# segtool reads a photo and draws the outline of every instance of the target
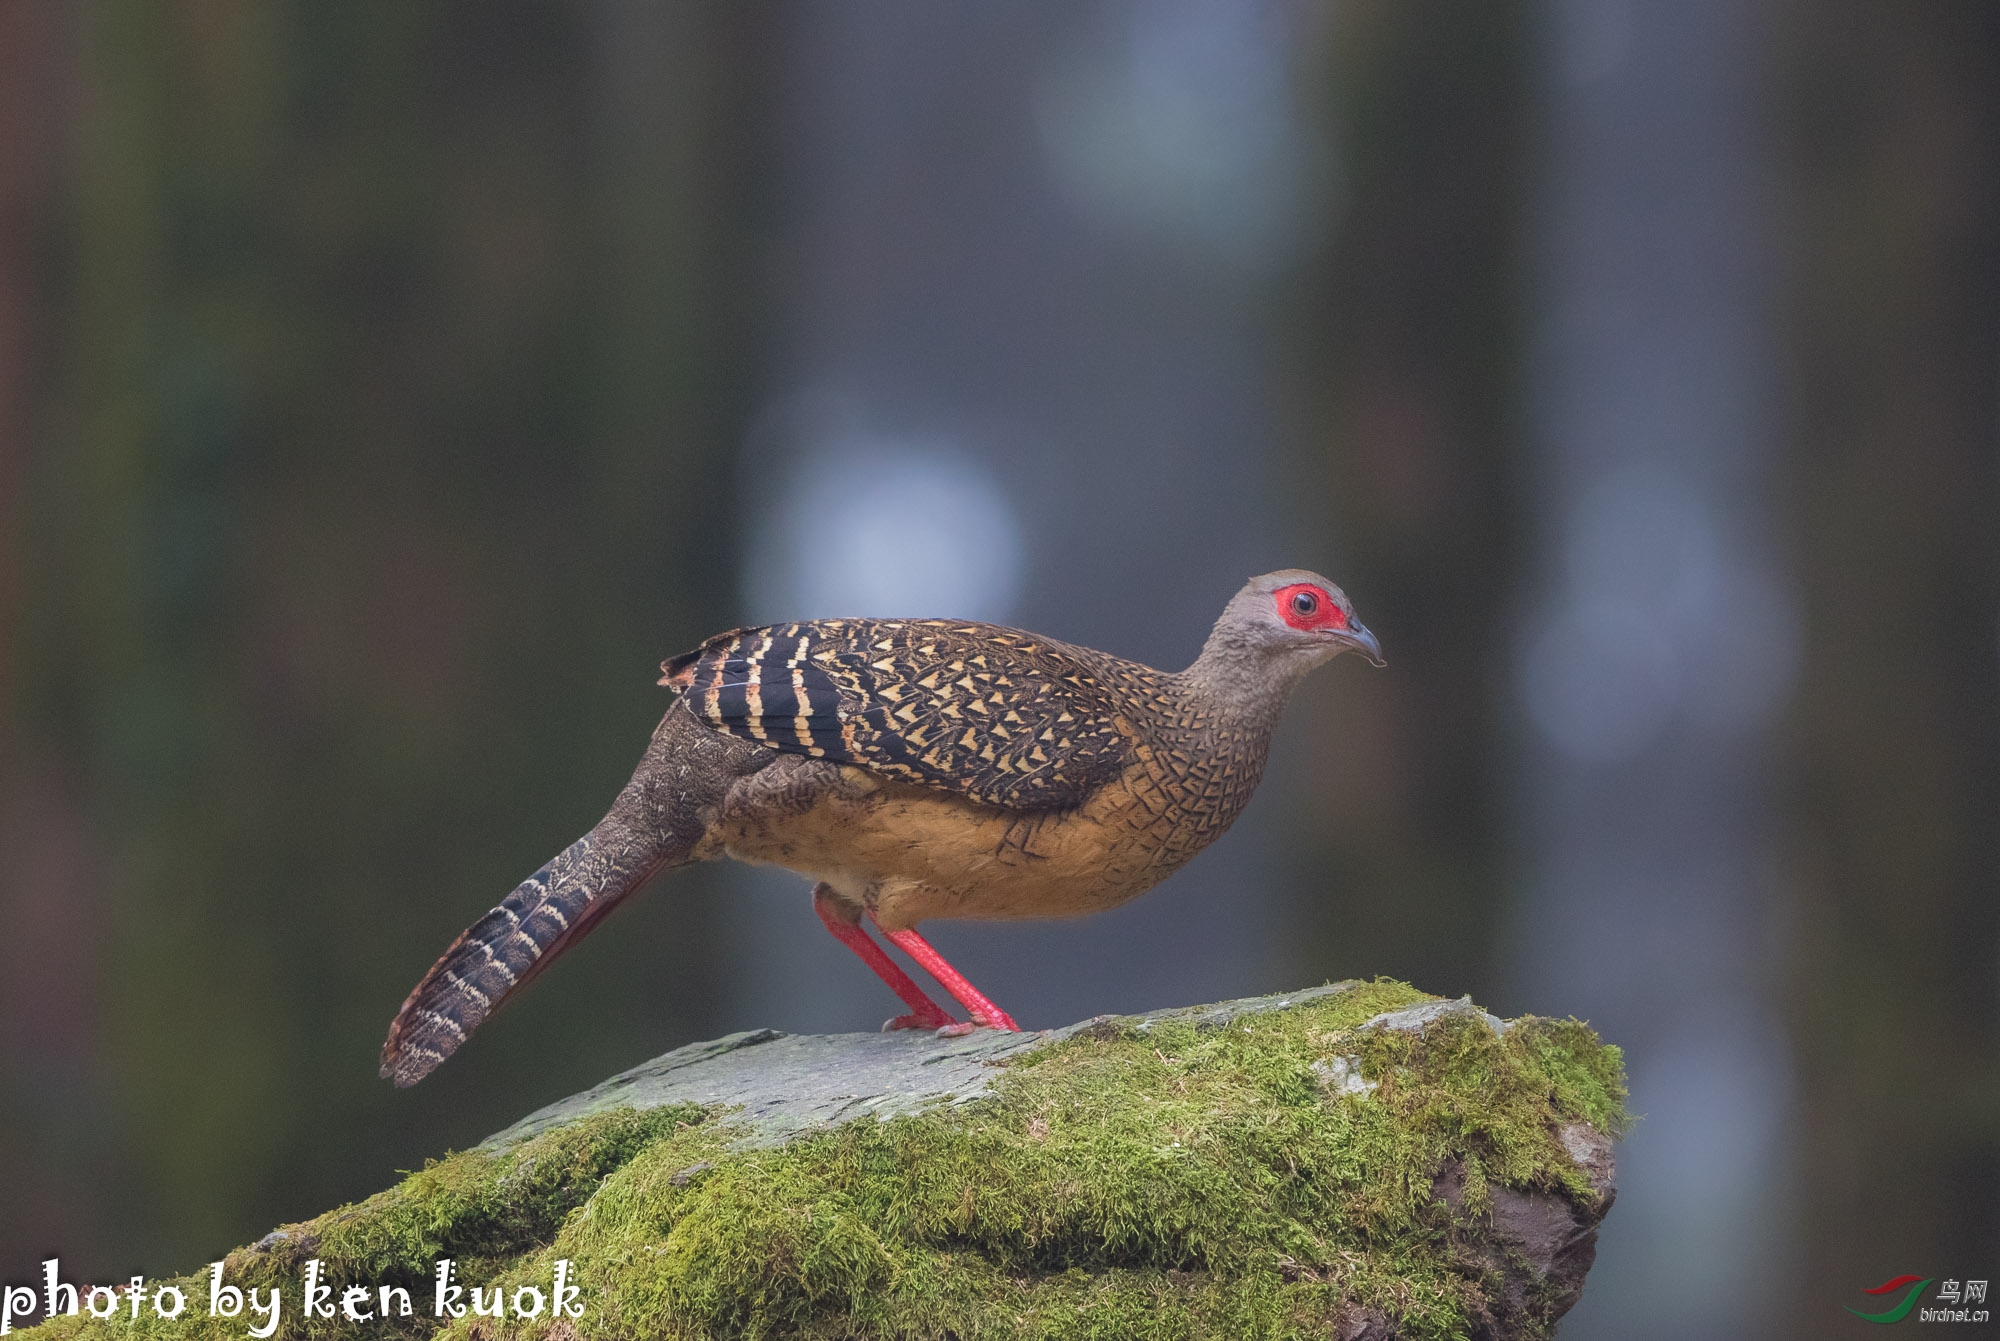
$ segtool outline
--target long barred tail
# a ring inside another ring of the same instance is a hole
[[[631,846],[601,832],[611,822],[609,818],[515,888],[500,904],[459,935],[402,1004],[383,1047],[380,1074],[402,1088],[415,1084],[456,1050],[489,1015],[665,863],[617,859],[612,853],[630,854]]]
[[[690,860],[701,831],[699,808],[720,793],[741,766],[700,736],[710,735],[677,705],[664,719],[640,768],[605,819],[514,890],[500,904],[459,935],[409,995],[391,1025],[382,1052],[380,1074],[402,1088],[415,1084],[452,1054],[488,1016],[655,873]]]

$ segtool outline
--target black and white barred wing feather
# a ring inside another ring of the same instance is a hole
[[[663,681],[682,692],[696,715],[714,728],[773,749],[833,760],[1014,810],[1073,808],[1127,765],[1130,749],[1091,654],[1020,631],[958,620],[824,620],[731,631],[663,665]]]

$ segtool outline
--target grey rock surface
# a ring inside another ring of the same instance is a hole
[[[1102,1016],[1057,1030],[1021,1034],[980,1030],[956,1039],[925,1032],[796,1035],[763,1028],[679,1048],[533,1113],[483,1142],[482,1148],[498,1150],[578,1117],[622,1106],[645,1109],[681,1104],[721,1105],[734,1110],[724,1121],[741,1129],[738,1145],[780,1144],[802,1133],[826,1129],[865,1116],[884,1120],[939,1104],[962,1103],[984,1094],[1000,1061],[1096,1028],[1131,1027],[1143,1030],[1164,1019],[1190,1019],[1199,1027],[1219,1027],[1244,1015],[1279,1009],[1347,990],[1358,984],[1346,981],[1304,991],[1126,1017]]]
[[[1361,1032],[1383,1029],[1419,1033],[1430,1023],[1447,1017],[1466,1016],[1481,1020],[1497,1033],[1504,1033],[1509,1026],[1506,1022],[1474,1005],[1468,996],[1457,999],[1428,1002],[1375,1016],[1358,1027]]]

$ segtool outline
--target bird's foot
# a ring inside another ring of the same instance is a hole
[[[881,1032],[892,1032],[906,1030],[948,1030],[957,1026],[950,1016],[933,1006],[930,1012],[914,1012],[886,1020],[881,1027]],[[968,1030],[973,1026],[968,1024],[962,1027]]]
[[[941,1014],[935,1017],[913,1013],[895,1017],[884,1022],[880,1031],[925,1030],[933,1031],[940,1037],[953,1038],[965,1036],[980,1028],[1011,1032],[1020,1032],[1018,1025],[1003,1012],[998,1012],[997,1017],[964,1021],[957,1021]]]

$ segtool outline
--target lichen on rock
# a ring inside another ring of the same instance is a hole
[[[1148,1016],[1099,1019],[1042,1035],[788,1037],[764,1032],[672,1053],[412,1175],[397,1187],[229,1254],[227,1280],[284,1291],[280,1336],[406,1335],[815,1338],[1525,1337],[1546,1335],[1579,1292],[1611,1194],[1610,1140],[1625,1124],[1621,1057],[1580,1022],[1525,1018],[1501,1027],[1479,1010],[1379,980]],[[434,1318],[435,1262],[447,1257],[461,1282],[536,1302],[562,1261],[581,1290],[582,1317]],[[313,1259],[333,1285],[404,1286],[416,1304],[411,1319],[301,1321],[301,1273]],[[194,1305],[178,1320],[56,1321],[43,1335],[244,1336],[244,1320],[206,1317],[207,1275],[181,1281]]]

